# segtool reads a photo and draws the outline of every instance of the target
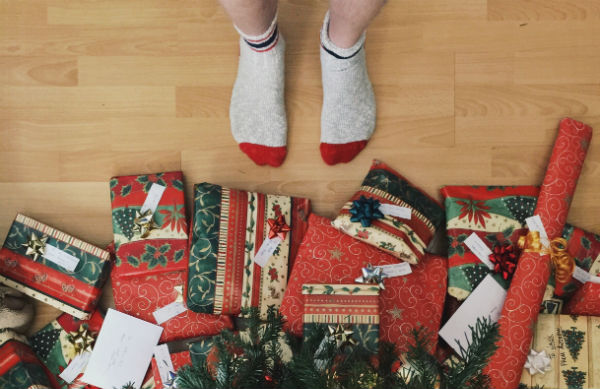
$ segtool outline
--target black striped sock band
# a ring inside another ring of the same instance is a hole
[[[244,38],[244,41],[255,51],[260,52],[264,52],[269,50],[273,48],[277,44],[279,36],[278,31],[278,26],[276,25],[272,33],[263,39],[255,41]]]
[[[321,44],[321,45],[326,52],[331,55],[338,59],[348,59],[354,57],[362,48],[362,46],[359,47],[355,52],[348,56],[341,56],[326,47],[325,45]]]

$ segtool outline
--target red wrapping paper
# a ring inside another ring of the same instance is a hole
[[[491,377],[491,387],[498,389],[512,389],[518,387],[533,336],[533,328],[538,315],[544,293],[550,274],[550,256],[525,251],[521,256],[505,301],[499,321],[501,340],[496,344],[500,347],[492,357],[485,371]],[[565,223],[570,205],[592,135],[591,127],[566,117],[560,123],[559,132],[555,143],[534,214],[540,217],[550,240],[560,236]]]
[[[600,284],[599,284],[589,282],[580,287],[573,296],[564,309],[564,313],[574,315],[596,316],[600,316]]]
[[[298,337],[303,334],[304,299],[302,293],[302,285],[307,283],[320,284],[343,284],[354,283],[355,278],[361,275],[361,269],[370,263],[374,266],[396,264],[399,260],[369,244],[360,241],[334,228],[329,219],[311,213],[309,217],[309,227],[300,246],[280,310],[287,320],[285,328]],[[412,274],[384,279],[385,289],[380,292],[380,316],[379,333],[380,341],[396,343],[399,352],[405,352],[413,339],[412,330],[423,326],[430,332],[431,352],[435,351],[446,291],[447,269],[447,262],[445,258],[429,254],[417,265],[412,266]]]

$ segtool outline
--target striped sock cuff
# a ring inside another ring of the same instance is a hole
[[[268,51],[274,47],[277,43],[279,38],[279,34],[277,22],[277,13],[272,22],[267,30],[263,34],[256,36],[251,36],[244,34],[236,25],[235,27],[238,32],[249,47],[253,50],[257,52],[264,52]]]
[[[321,39],[321,47],[329,54],[338,59],[348,59],[354,57],[360,50],[363,46],[365,41],[366,33],[363,32],[356,43],[352,47],[348,48],[341,48],[336,45],[330,40],[328,30],[329,32],[329,10],[325,16],[323,24],[320,35]]]

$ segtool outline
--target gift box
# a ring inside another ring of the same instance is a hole
[[[332,223],[335,227],[357,239],[372,245],[404,261],[415,264],[424,258],[426,249],[433,238],[437,229],[442,225],[444,218],[444,212],[442,206],[435,200],[413,185],[409,181],[383,162],[374,160],[372,165],[360,188],[343,207]]]
[[[190,309],[196,312],[239,315],[242,307],[258,306],[262,317],[266,319],[266,312],[269,305],[279,306],[286,288],[289,270],[307,226],[306,219],[310,211],[310,203],[308,199],[241,191],[207,183],[195,185],[193,220],[190,245],[189,275],[187,289],[187,302]]]
[[[110,270],[109,252],[77,239],[67,234],[21,214],[17,214],[0,251],[0,282],[80,319],[86,319],[95,309],[103,286]]]
[[[99,311],[95,311],[88,320],[80,320],[68,314],[63,314],[30,337],[29,342],[33,350],[39,359],[56,378],[62,388],[66,389],[69,385],[62,380],[59,376],[75,356],[83,352],[92,350],[96,337],[99,332],[103,322],[103,316]]]
[[[532,387],[536,385],[547,388],[566,389],[583,389],[600,387],[600,354],[600,317],[563,315],[554,315],[540,314],[535,326],[533,343],[520,382]]]
[[[445,201],[446,217],[446,227],[448,239],[448,294],[460,301],[465,300],[486,275],[491,274],[501,286],[507,289],[520,252],[517,245],[519,237],[526,233],[526,224],[525,219],[533,215],[540,187],[530,186],[446,186],[440,189]],[[474,233],[479,237],[492,253],[491,259],[494,269],[490,269],[465,243],[466,239]]]
[[[500,389],[511,389],[518,386],[521,371],[526,361],[533,335],[533,326],[537,318],[544,297],[551,271],[551,262],[563,268],[564,248],[560,242],[560,236],[564,228],[578,178],[581,172],[591,139],[592,128],[571,118],[561,120],[557,138],[555,142],[534,213],[537,218],[531,221],[530,230],[523,240],[523,249],[498,321],[500,338],[497,343],[498,349],[490,359],[485,371],[490,377],[492,387]],[[562,282],[561,274],[556,272],[557,290]]]
[[[203,364],[207,361],[211,361],[216,358],[214,337],[202,337],[179,341],[164,343],[167,353],[163,356],[168,358],[173,368],[172,371],[165,361],[157,362],[156,356],[152,359],[151,366],[154,381],[155,385],[155,389],[161,389],[166,387],[169,382],[181,367],[192,364],[196,365]]]
[[[309,218],[309,226],[297,256],[280,310],[286,318],[286,329],[298,336],[303,336],[304,297],[302,291],[302,284],[351,284],[362,275],[362,269],[369,266],[394,265],[405,265],[411,267],[412,273],[383,279],[385,289],[380,291],[379,304],[379,341],[396,343],[400,352],[406,351],[409,343],[414,340],[412,330],[423,326],[431,335],[430,343],[432,353],[436,346],[446,291],[447,263],[445,258],[428,254],[419,265],[412,266],[405,263],[399,263],[398,259],[372,246],[341,232],[332,226],[329,219],[312,214]]]
[[[379,294],[380,290],[377,285],[353,284],[303,284],[302,293],[304,297],[303,318],[303,334],[306,338],[319,326],[326,325],[330,335],[335,337],[339,331],[343,335],[348,337],[347,341],[360,346],[374,354],[378,352],[379,329]],[[347,339],[339,339],[343,341]]]
[[[28,344],[26,338],[9,330],[0,330],[0,388],[5,389],[22,389],[26,388],[47,389],[59,389],[59,385],[51,374],[39,360]]]
[[[110,181],[114,238],[116,260],[111,276],[115,308],[120,311],[152,323],[158,323],[155,313],[160,310],[162,319],[160,325],[165,328],[161,336],[161,342],[219,333],[223,329],[232,327],[230,318],[195,313],[184,306],[184,290],[187,277],[188,239],[183,188],[183,177],[181,171],[147,175],[114,177]]]

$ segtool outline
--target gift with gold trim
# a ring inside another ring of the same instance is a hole
[[[103,286],[110,270],[110,257],[108,252],[22,214],[18,214],[10,228],[0,253],[0,282],[76,317],[86,319],[95,309]]]
[[[189,308],[197,312],[239,315],[242,307],[256,306],[260,308],[261,316],[265,318],[268,305],[279,306],[287,285],[288,273],[307,225],[307,217],[310,212],[310,203],[308,199],[243,191],[202,182],[194,187],[194,199],[193,222],[191,230],[189,272],[187,301]]]
[[[305,338],[311,335],[317,326],[326,326],[328,336],[334,338],[337,347],[341,348],[345,346],[359,345],[375,355],[378,351],[379,331],[379,286],[370,284],[305,284],[301,287],[304,300],[303,325],[303,334]]]
[[[149,322],[161,325],[164,329],[161,336],[161,342],[219,333],[222,329],[232,327],[230,318],[196,313],[186,308],[184,300],[188,261],[188,227],[183,189],[183,176],[181,172],[167,172],[154,174],[113,177],[110,182],[115,256],[115,266],[111,274],[114,302],[117,310]]]
[[[332,223],[339,230],[390,254],[408,263],[415,264],[424,258],[426,249],[433,238],[437,229],[441,227],[444,221],[444,212],[442,207],[439,203],[386,164],[375,159],[360,188],[343,207]]]

